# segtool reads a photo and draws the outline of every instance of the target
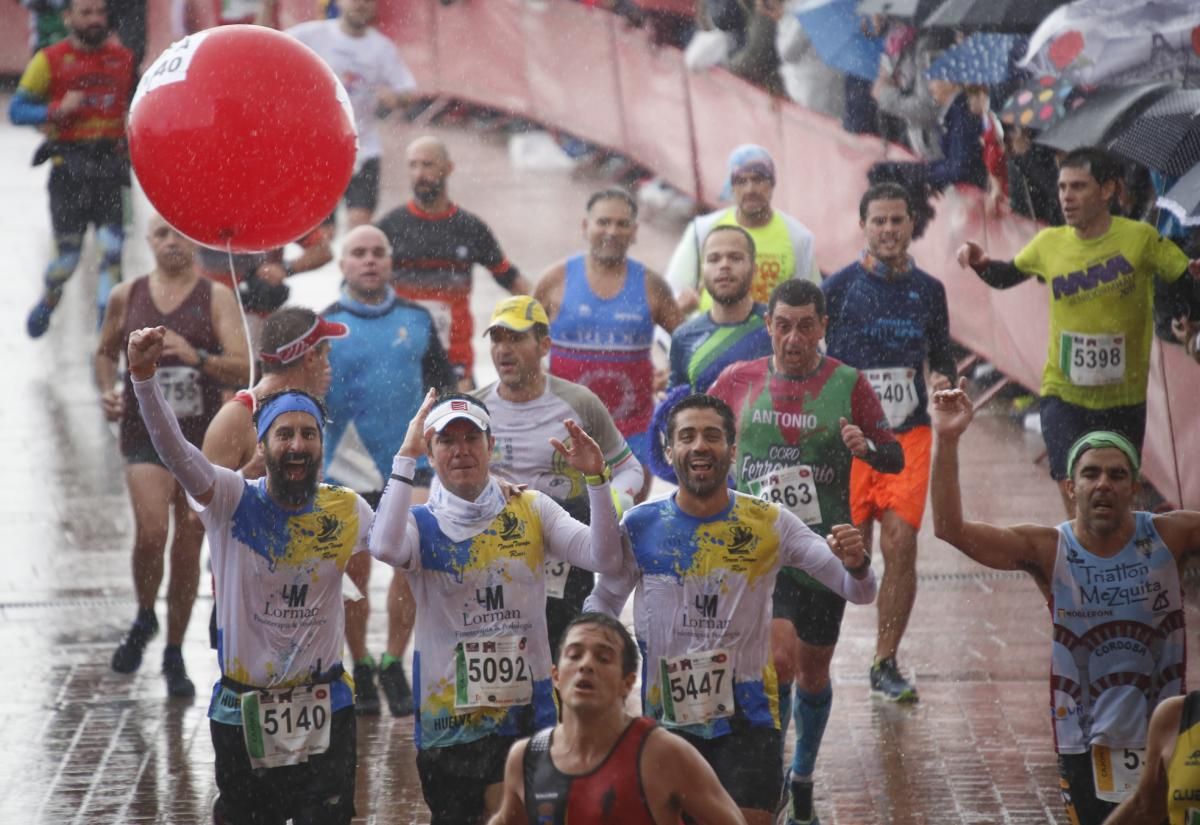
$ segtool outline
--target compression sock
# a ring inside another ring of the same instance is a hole
[[[832,687],[828,684],[825,689],[815,694],[804,691],[797,687],[793,701],[793,709],[796,726],[796,744],[792,764],[792,778],[807,778],[812,776],[821,741],[830,715],[832,703]]]
[[[385,652],[381,657],[379,661],[379,668],[381,671],[386,669],[394,662],[399,661],[397,657]]]

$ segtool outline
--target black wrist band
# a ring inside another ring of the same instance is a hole
[[[855,568],[844,567],[848,573],[855,577],[856,577],[870,569],[871,565],[871,561],[870,557],[865,557],[863,563],[859,566]]]
[[[409,485],[413,485],[413,479],[405,477],[395,473],[390,474],[391,479],[399,481],[405,483]]]

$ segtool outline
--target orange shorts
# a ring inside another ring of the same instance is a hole
[[[890,509],[915,530],[919,530],[926,505],[931,463],[932,433],[930,426],[924,425],[896,435],[896,439],[901,445],[905,460],[904,470],[897,474],[880,473],[864,461],[857,458],[853,460],[850,479],[851,511],[854,524],[860,525]]]

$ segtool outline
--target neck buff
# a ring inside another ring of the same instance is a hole
[[[460,542],[479,534],[494,520],[507,503],[498,483],[494,478],[489,478],[488,484],[475,501],[468,501],[448,491],[435,476],[431,486],[430,495],[426,506],[434,516],[441,531],[454,542]]]

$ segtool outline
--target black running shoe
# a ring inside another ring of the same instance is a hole
[[[916,688],[900,674],[894,656],[876,662],[870,669],[870,681],[872,693],[881,696],[890,701],[905,703],[913,703],[918,701],[919,697]]]
[[[819,820],[813,809],[813,782],[809,780],[789,781],[792,799],[790,814],[786,825],[819,825]]]
[[[396,717],[405,717],[414,714],[414,706],[412,693],[401,663],[398,659],[379,671],[379,682],[385,694],[391,714]]]
[[[353,675],[355,686],[355,714],[360,715],[379,715],[381,710],[381,704],[375,680],[375,670],[370,664],[360,663],[354,666]]]
[[[157,623],[149,625],[136,621],[112,655],[111,666],[114,671],[126,674],[136,672],[141,664],[144,650],[149,641],[158,631]]]
[[[187,674],[185,664],[181,655],[164,655],[162,667],[162,672],[167,685],[167,692],[170,697],[188,699],[194,698],[196,692],[194,684]]]

